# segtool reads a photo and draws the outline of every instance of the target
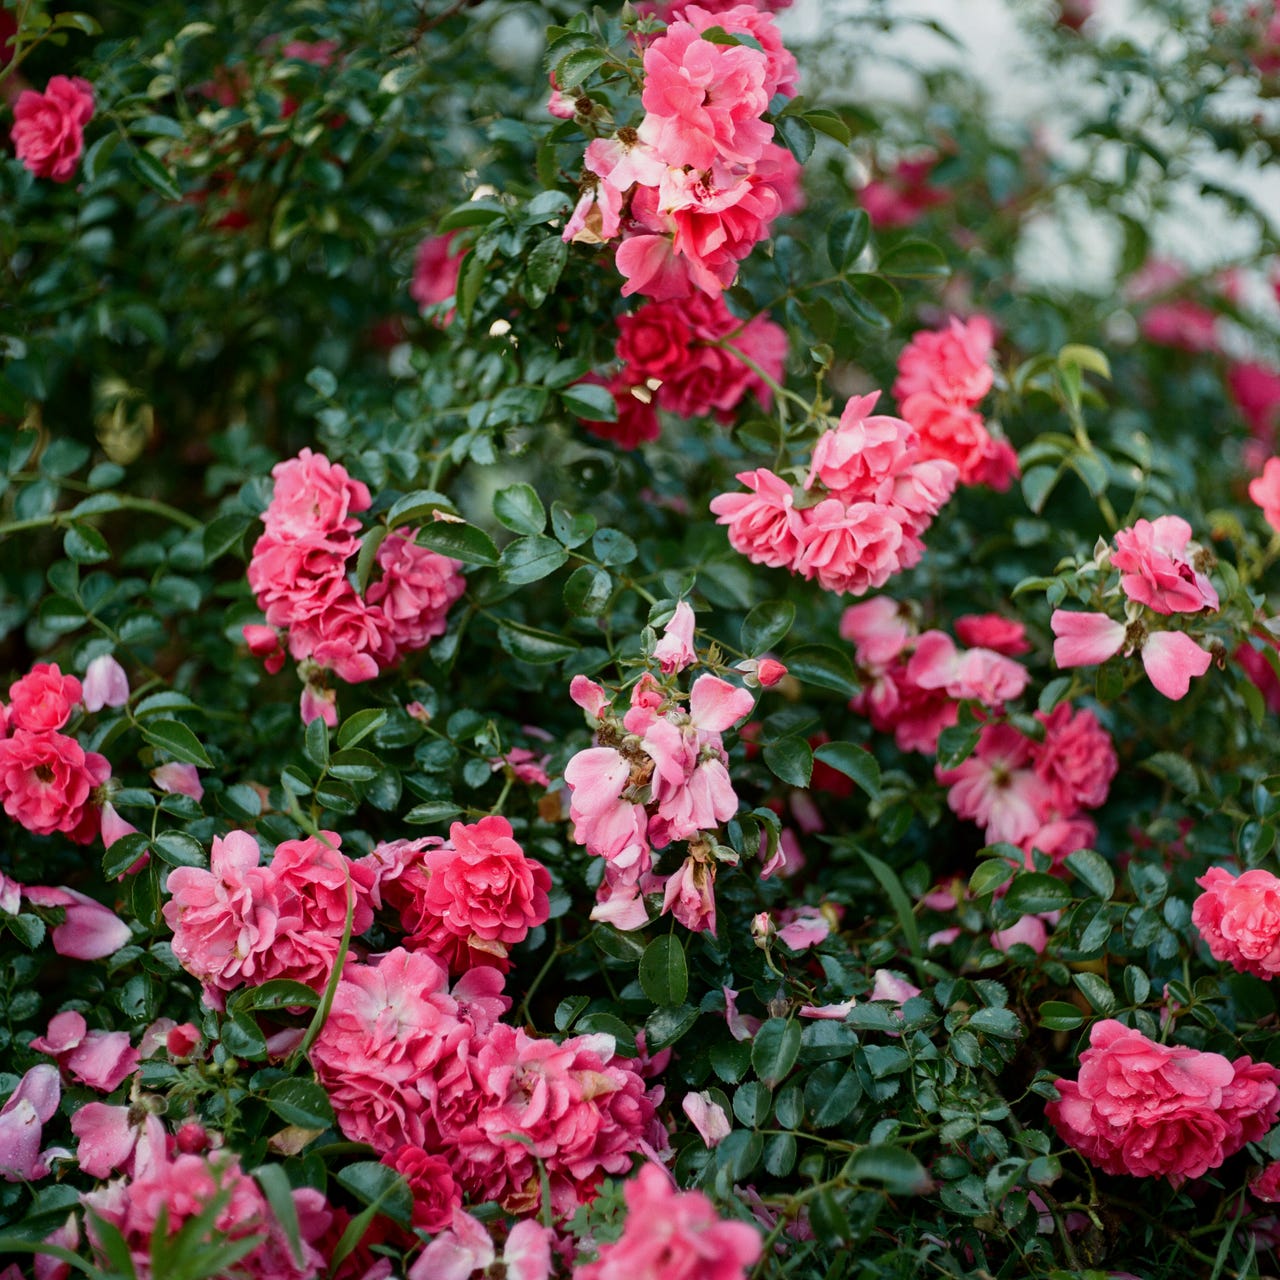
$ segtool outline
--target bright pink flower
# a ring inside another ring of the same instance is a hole
[[[466,590],[460,562],[416,544],[414,531],[403,529],[394,532],[384,540],[376,555],[383,576],[368,588],[366,595],[369,604],[378,606],[385,622],[382,630],[387,642],[397,651],[417,651],[427,647],[434,638],[445,633],[449,608]]]
[[[1213,867],[1196,880],[1204,891],[1193,904],[1192,920],[1216,960],[1229,962],[1237,970],[1268,980],[1280,972],[1280,879],[1264,869],[1248,870],[1237,877],[1220,867]]]
[[[83,78],[55,75],[50,78],[43,93],[25,89],[16,99],[11,137],[17,157],[34,176],[65,183],[73,177],[83,148],[83,129],[92,117],[95,104],[93,86]]]
[[[859,665],[882,667],[890,663],[900,655],[916,633],[915,628],[898,602],[887,596],[880,596],[846,608],[842,613],[839,628],[841,637],[856,646]]]
[[[1051,616],[1051,627],[1055,636],[1054,661],[1059,668],[1101,664],[1119,652],[1126,642],[1126,626],[1103,614],[1070,611],[1058,609]]]
[[[1105,615],[1056,610],[1051,617],[1051,626],[1055,635],[1054,658],[1059,668],[1102,663],[1124,648],[1127,654],[1139,645],[1144,667],[1152,683],[1163,695],[1177,701],[1187,694],[1191,678],[1204,675],[1213,656],[1184,633],[1168,631],[1148,633],[1142,627],[1133,641],[1129,637],[1129,629]]]
[[[64,921],[54,928],[51,937],[54,949],[59,955],[85,960],[101,959],[113,954],[125,945],[132,936],[129,925],[108,907],[80,892],[61,887],[31,886],[23,889],[23,896],[32,903],[39,906],[64,908]]]
[[[1017,657],[1030,651],[1023,623],[997,614],[962,615],[955,620],[954,629],[957,636],[966,646],[984,648],[1009,657]]]
[[[1249,1189],[1256,1198],[1268,1203],[1280,1203],[1280,1161],[1272,1161],[1261,1170],[1249,1181]]]
[[[695,615],[687,601],[681,600],[677,605],[674,614],[667,624],[653,651],[653,657],[659,664],[664,674],[669,675],[680,672],[697,661],[697,654],[694,641]]]
[[[1150,306],[1140,319],[1141,333],[1151,342],[1192,353],[1212,351],[1218,348],[1217,314],[1205,305],[1190,299],[1176,299]]]
[[[894,382],[893,393],[901,406],[908,397],[924,393],[930,394],[947,403],[973,408],[993,386],[994,376],[990,361],[994,340],[994,331],[990,321],[980,314],[964,322],[953,316],[944,330],[917,332],[898,358],[898,379]]]
[[[198,801],[203,798],[204,791],[197,769],[194,765],[178,763],[167,763],[152,770],[151,775],[157,787],[166,793],[186,795]]]
[[[1089,710],[1074,711],[1064,702],[1048,715],[1037,711],[1036,717],[1045,727],[1045,739],[1035,752],[1035,770],[1053,789],[1055,807],[1064,814],[1074,813],[1078,808],[1096,808],[1105,802],[1110,785],[1118,769],[1118,760],[1110,737]]]
[[[712,1100],[708,1091],[686,1094],[682,1102],[682,1109],[699,1134],[708,1149],[712,1149],[727,1137],[732,1130],[732,1124],[723,1108]]]
[[[703,39],[689,22],[676,21],[645,50],[643,104],[647,114],[638,131],[642,140],[651,145],[667,165],[705,170],[717,162],[748,165],[757,160],[772,137],[772,126],[761,119],[770,100],[769,63],[766,54],[744,45],[722,46]]]
[[[87,666],[83,686],[83,700],[86,710],[93,712],[100,711],[104,706],[117,707],[123,706],[128,702],[130,690],[127,675],[115,658],[107,653],[93,659]]]
[[[456,231],[442,235],[429,237],[420,243],[416,252],[413,278],[409,288],[410,295],[421,311],[440,304],[455,295],[461,263],[466,249],[453,247]],[[449,326],[456,313],[453,307],[434,320],[440,327]]]
[[[572,678],[569,691],[571,700],[585,711],[590,721],[598,724],[609,704],[608,697],[600,685],[579,674]]]
[[[1278,417],[1280,413],[1280,373],[1268,365],[1251,362],[1243,362],[1231,365],[1227,377],[1228,390],[1253,434],[1263,440],[1274,440]]]
[[[68,1011],[56,1015],[51,1019],[46,1035],[31,1040],[31,1048],[54,1057],[60,1066],[82,1083],[103,1093],[111,1092],[136,1069],[140,1058],[138,1051],[131,1047],[129,1034],[123,1031],[89,1030],[83,1016],[77,1012]]]
[[[574,1280],[746,1280],[747,1271],[760,1257],[762,1243],[755,1229],[743,1222],[722,1222],[710,1200],[701,1191],[678,1192],[667,1172],[657,1165],[647,1162],[623,1190],[628,1212],[621,1238],[600,1247],[597,1261],[577,1268]]]
[[[295,458],[282,461],[273,467],[274,486],[272,499],[262,518],[269,532],[283,538],[298,539],[314,534],[352,533],[359,528],[359,522],[353,518],[355,513],[368,509],[372,501],[367,485],[351,478],[345,467],[304,447]]]
[[[1180,700],[1188,691],[1191,678],[1201,676],[1207,671],[1213,656],[1183,633],[1169,631],[1150,634],[1142,648],[1142,661],[1149,679],[1158,691],[1173,700]]]
[[[35,732],[49,732],[62,728],[70,717],[73,707],[82,701],[82,687],[80,681],[72,675],[64,676],[57,665],[41,663],[35,665],[29,673],[10,685],[9,722],[10,730],[23,729]]]
[[[242,633],[250,652],[264,660],[264,666],[268,674],[276,674],[283,668],[286,658],[279,631],[275,627],[256,624],[248,624],[242,627]]]
[[[478,963],[505,963],[508,948],[526,938],[528,931],[548,919],[550,875],[540,862],[527,857],[512,836],[512,829],[505,817],[489,816],[472,825],[452,824],[449,845],[427,851],[425,856],[426,882],[419,907],[437,918],[445,931],[457,940],[450,951],[451,968],[462,969]]]
[[[1249,496],[1262,510],[1265,519],[1275,532],[1280,532],[1280,457],[1272,457],[1267,460],[1264,466],[1262,475],[1253,479],[1248,486]]]
[[[461,1208],[461,1192],[454,1180],[448,1159],[429,1153],[421,1147],[405,1145],[385,1155],[381,1160],[401,1174],[409,1185],[413,1198],[413,1227],[432,1234],[446,1230],[453,1220],[455,1211]]]
[[[794,509],[795,494],[791,486],[768,469],[737,473],[736,479],[749,489],[750,493],[724,493],[712,499],[710,509],[717,517],[717,523],[727,525],[730,545],[753,562],[771,567],[790,567],[800,552],[800,539],[805,526],[800,513]]]
[[[38,733],[20,728],[0,742],[0,794],[6,813],[33,833],[46,835],[59,830],[78,843],[89,843],[97,835],[99,818],[93,799],[94,790],[109,779],[111,772],[109,762],[98,753],[86,752],[75,739],[56,731]]]
[[[904,565],[904,529],[893,509],[870,502],[857,502],[848,506],[836,499],[829,499],[801,512],[800,549],[794,563],[794,569],[807,579],[816,578],[823,589],[838,593],[862,594],[873,587],[881,586]]]
[[[545,108],[549,114],[558,119],[567,120],[573,118],[576,112],[576,106],[575,99],[561,91],[553,71],[550,75],[550,82],[551,92]]]
[[[138,829],[122,818],[110,802],[106,802],[100,808],[100,832],[104,847],[109,849],[117,841],[125,836],[138,833]],[[145,865],[140,858],[139,863]]]
[[[1111,563],[1122,572],[1121,586],[1128,597],[1162,614],[1198,611],[1204,607],[1215,611],[1219,606],[1218,595],[1207,577],[1194,563],[1196,557],[1187,550],[1193,529],[1185,520],[1174,516],[1160,516],[1153,523],[1141,518],[1132,528],[1117,531]]]
[[[1280,1071],[1242,1056],[1233,1063],[1219,1054],[1157,1043],[1109,1018],[1091,1026],[1090,1048],[1081,1055],[1079,1081],[1058,1080],[1059,1101],[1047,1104],[1046,1112],[1059,1135],[1107,1173],[1166,1178],[1175,1186],[1205,1173],[1268,1130],[1280,1111]]]
[[[876,229],[890,229],[912,225],[931,209],[946,203],[951,199],[950,193],[929,183],[929,177],[939,161],[936,153],[929,151],[918,156],[902,159],[883,176],[864,185],[858,193],[859,201]]]
[[[204,1156],[180,1154],[170,1158],[160,1118],[150,1115],[135,1153],[132,1180],[117,1180],[96,1191],[82,1194],[82,1203],[124,1236],[138,1280],[160,1280],[151,1269],[151,1240],[162,1218],[171,1237],[221,1192],[227,1197],[212,1226],[220,1243],[261,1236],[262,1241],[236,1263],[236,1270],[250,1280],[305,1280],[316,1275],[326,1262],[314,1245],[328,1227],[331,1216],[320,1192],[307,1187],[292,1192],[302,1249],[301,1261],[296,1260],[284,1229],[276,1219],[256,1183],[241,1171],[238,1159],[223,1150]],[[85,1226],[96,1258],[105,1264],[107,1254],[90,1215]]]
[[[0,1177],[9,1182],[34,1181],[49,1175],[51,1158],[66,1152],[50,1150],[41,1153],[42,1128],[56,1113],[61,1095],[61,1082],[56,1066],[43,1064],[28,1069],[0,1110]]]
[[[835,497],[847,502],[863,500],[875,501],[885,496],[884,483],[912,461],[918,440],[911,425],[901,419],[872,413],[880,393],[875,392],[866,396],[850,398],[846,403],[837,429],[825,432],[814,446],[806,487],[811,489],[818,481]]]
[[[960,483],[967,485],[983,483],[994,444],[981,415],[965,404],[949,401],[931,392],[921,392],[906,397],[900,404],[901,414],[919,434],[921,457],[948,461],[956,467]]]
[[[717,26],[729,34],[749,36],[763,48],[766,58],[765,92],[768,100],[779,94],[785,97],[795,97],[797,74],[796,58],[785,48],[776,23],[764,7],[749,2],[728,6],[686,4],[680,13],[680,21],[689,23],[700,33]]]

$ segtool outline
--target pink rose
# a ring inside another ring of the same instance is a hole
[[[954,628],[956,635],[966,646],[987,648],[1005,656],[1016,657],[1030,651],[1030,646],[1026,639],[1025,627],[1021,622],[995,614],[966,615],[956,618]]]
[[[87,666],[82,691],[84,704],[87,710],[93,712],[101,710],[104,706],[117,707],[124,706],[129,700],[129,686],[127,674],[116,659],[107,653],[93,659]]]
[[[72,178],[83,149],[83,129],[94,113],[94,87],[83,78],[55,75],[48,81],[44,94],[28,89],[20,94],[14,107],[14,124],[10,133],[18,158],[35,176],[65,183]]]
[[[1121,588],[1130,599],[1146,605],[1161,614],[1219,609],[1219,597],[1203,571],[1196,567],[1190,544],[1192,528],[1185,520],[1174,516],[1160,516],[1155,521],[1139,520],[1131,528],[1120,530],[1115,536],[1116,549],[1111,556],[1112,565],[1122,573]]]
[[[1106,1173],[1167,1178],[1176,1187],[1189,1178],[1199,1177],[1266,1132],[1280,1112],[1280,1071],[1242,1056],[1233,1063],[1219,1054],[1157,1043],[1109,1018],[1091,1027],[1090,1048],[1081,1055],[1079,1080],[1058,1080],[1059,1101],[1047,1104],[1046,1113],[1061,1137]]]
[[[78,843],[87,844],[96,837],[99,825],[99,812],[93,804],[93,792],[112,775],[108,761],[98,753],[86,752],[75,739],[56,731],[38,733],[20,728],[0,743],[0,795],[6,814],[34,833],[46,835],[59,830]]]
[[[382,578],[368,588],[367,597],[369,604],[378,606],[385,621],[384,631],[388,643],[399,651],[419,651],[446,631],[449,608],[466,590],[460,562],[418,545],[415,540],[416,530],[398,530],[385,539],[378,551],[377,562],[382,571]]]
[[[422,310],[441,303],[455,295],[464,248],[455,249],[453,243],[457,232],[449,232],[444,235],[430,237],[421,242],[416,252],[413,279],[409,289],[410,295]],[[456,313],[451,307],[435,322],[442,327],[450,325]]]
[[[1110,785],[1118,770],[1118,762],[1110,736],[1089,710],[1074,711],[1064,702],[1048,715],[1037,711],[1036,717],[1045,727],[1045,739],[1036,752],[1035,767],[1037,774],[1053,787],[1056,807],[1064,814],[1071,814],[1079,808],[1098,808],[1106,799]]]
[[[1213,867],[1196,880],[1204,891],[1193,904],[1192,919],[1215,959],[1229,963],[1238,970],[1268,980],[1280,972],[1280,878],[1263,869],[1248,870],[1237,877],[1220,867]]]
[[[949,401],[931,392],[919,392],[901,400],[901,415],[919,432],[921,456],[949,461],[957,468],[960,484],[971,485],[981,483],[993,443],[981,415],[965,404]]]
[[[751,493],[724,493],[712,499],[710,509],[717,517],[717,523],[727,525],[729,540],[733,548],[753,562],[772,567],[790,567],[800,552],[800,536],[806,525],[794,507],[795,494],[791,486],[768,469],[762,468],[755,471],[739,473],[736,477]]]
[[[62,728],[70,717],[72,710],[82,699],[82,685],[76,677],[62,674],[57,664],[35,664],[29,673],[10,685],[9,721],[11,729],[26,729],[35,732],[53,731]]]
[[[898,376],[893,388],[893,395],[905,409],[904,400],[918,394],[929,394],[946,403],[972,409],[987,393],[995,382],[990,360],[994,339],[993,327],[987,317],[975,316],[964,322],[953,316],[944,330],[917,332],[898,358]]]
[[[1248,493],[1253,502],[1260,507],[1267,522],[1274,531],[1280,532],[1280,457],[1271,457],[1266,462],[1261,476],[1254,478],[1248,486]]]
[[[413,1224],[416,1229],[434,1234],[447,1229],[453,1220],[454,1211],[461,1207],[461,1192],[455,1182],[448,1160],[438,1155],[430,1154],[420,1146],[405,1145],[383,1156],[382,1162],[399,1172],[409,1185],[413,1198]]]

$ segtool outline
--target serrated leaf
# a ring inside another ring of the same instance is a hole
[[[538,581],[559,569],[567,560],[568,552],[555,540],[539,534],[515,540],[504,548],[499,559],[499,575],[502,580],[517,585],[521,585]]]
[[[1113,897],[1115,890],[1115,877],[1111,868],[1101,854],[1089,849],[1082,849],[1073,852],[1066,857],[1066,864],[1079,881],[1095,895],[1104,901],[1108,901]]]

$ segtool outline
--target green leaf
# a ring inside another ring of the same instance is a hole
[[[276,1011],[298,1006],[315,1008],[320,998],[317,992],[301,983],[287,979],[274,979],[255,987],[242,989],[228,999],[228,1008],[233,1012],[263,1010]]]
[[[814,129],[827,135],[844,146],[848,146],[852,140],[852,132],[841,117],[829,109],[819,108],[803,111],[803,117]]]
[[[234,512],[215,518],[203,531],[201,539],[204,563],[207,566],[240,544],[246,532],[255,519],[247,513]]]
[[[488,269],[488,261],[473,250],[467,253],[460,268],[455,300],[457,315],[464,328],[469,326],[472,314]]]
[[[44,940],[46,933],[45,923],[36,915],[28,913],[13,914],[2,917],[5,928],[22,942],[30,950],[34,951],[40,947]]]
[[[162,749],[179,762],[212,768],[214,764],[191,729],[181,722],[174,720],[154,720],[141,727],[142,737],[153,746]]]
[[[805,645],[787,654],[783,660],[790,674],[805,683],[832,690],[848,697],[854,696],[859,690],[860,686],[848,654],[829,646],[817,645]]]
[[[367,588],[376,566],[378,553],[391,531],[386,525],[376,524],[367,531],[361,538],[356,564],[356,590],[362,594]]]
[[[968,1020],[966,1025],[969,1029],[1005,1039],[1018,1039],[1023,1029],[1017,1017],[1010,1009],[990,1007],[978,1010]]]
[[[923,1194],[932,1188],[932,1180],[923,1165],[906,1150],[888,1145],[872,1145],[864,1148],[853,1156],[845,1168],[845,1176],[853,1181],[878,1185],[891,1194]]]
[[[494,498],[493,509],[496,519],[507,528],[521,535],[539,535],[545,530],[547,516],[545,508],[534,488],[526,483],[517,483],[498,490]]]
[[[322,771],[327,767],[329,756],[328,728],[323,719],[318,716],[307,723],[304,732],[303,754],[316,768]]]
[[[820,745],[814,752],[816,758],[823,763],[850,778],[873,800],[880,795],[881,777],[879,762],[868,750],[855,744],[846,742],[829,742]]]
[[[448,520],[442,520],[423,525],[416,536],[418,544],[464,563],[491,566],[497,565],[499,557],[497,548],[487,534],[478,528],[467,523]]]
[[[389,713],[379,708],[368,708],[360,711],[347,718],[337,730],[337,745],[343,749],[352,747],[381,728],[387,721]]]
[[[152,847],[161,860],[171,866],[180,866],[204,868],[208,866],[208,860],[203,847],[199,841],[184,832],[167,831],[157,835],[152,842]]]
[[[1062,474],[1061,467],[1034,466],[1024,472],[1021,482],[1022,493],[1029,509],[1038,515],[1042,511],[1052,490],[1056,485]]]
[[[763,758],[770,771],[782,781],[793,787],[807,788],[811,777],[813,761],[813,753],[806,740],[798,737],[788,737],[768,744],[764,747]]]
[[[1064,909],[1071,904],[1072,896],[1070,889],[1063,881],[1045,873],[1037,872],[1020,872],[1014,878],[1006,894],[1005,903],[1011,909],[1023,915],[1044,913]]]
[[[85,524],[74,524],[69,527],[64,535],[63,544],[64,553],[69,559],[78,564],[94,564],[106,561],[112,558],[110,548],[102,534],[95,527]]]
[[[687,964],[682,943],[673,933],[655,938],[646,948],[639,965],[639,979],[646,996],[658,1006],[681,1006],[687,997],[689,984]]]
[[[503,650],[519,660],[534,664],[552,663],[574,655],[578,652],[578,645],[551,633],[504,619],[498,623],[498,639]]]
[[[880,271],[889,276],[897,278],[942,279],[950,275],[950,268],[941,249],[930,243],[919,240],[908,240],[894,246],[882,255],[879,264]]]
[[[568,258],[568,245],[557,234],[544,240],[534,248],[526,260],[521,292],[526,301],[535,309],[540,307],[558,283]]]
[[[1113,897],[1115,890],[1115,876],[1105,859],[1098,852],[1088,849],[1082,849],[1069,854],[1065,860],[1068,867],[1082,884],[1103,901],[1108,901]]]
[[[130,168],[138,179],[168,199],[176,201],[182,199],[182,191],[173,178],[160,161],[145,150],[137,150],[130,156]]]
[[[556,80],[561,92],[568,94],[582,84],[584,80],[608,60],[607,52],[599,49],[589,48],[571,52],[556,64],[555,69]]]
[[[752,1065],[759,1079],[771,1089],[775,1089],[794,1067],[800,1051],[802,1035],[801,1029],[796,1021],[770,1017],[757,1032],[752,1043]]]
[[[563,597],[566,608],[575,616],[598,617],[602,615],[612,595],[613,585],[610,575],[605,571],[590,565],[580,565],[569,577],[565,584]]]
[[[617,420],[617,408],[613,395],[606,387],[591,383],[583,382],[558,390],[557,394],[567,409],[581,419],[592,422],[612,422]]]
[[[1051,1030],[1074,1030],[1083,1024],[1085,1017],[1075,1005],[1061,1001],[1045,1001],[1039,1007],[1040,1025]]]
[[[651,1053],[672,1045],[690,1030],[699,1019],[698,1008],[685,1004],[659,1008],[647,1019],[645,1026],[646,1045]]]
[[[832,221],[827,234],[827,249],[833,268],[838,272],[849,271],[867,245],[870,235],[870,219],[864,210],[856,209],[843,212]]]
[[[579,1018],[576,1029],[578,1034],[607,1034],[613,1036],[615,1043],[615,1052],[624,1057],[635,1057],[638,1051],[635,1044],[635,1031],[615,1015],[600,1010],[585,1015]]]
[[[502,580],[517,585],[538,581],[559,569],[567,561],[568,553],[557,541],[542,535],[534,535],[516,540],[504,547],[499,560],[499,575]]]
[[[265,1058],[267,1049],[265,1037],[252,1018],[244,1014],[236,1014],[223,1021],[221,1032],[221,1043],[229,1054],[254,1060]]]
[[[597,526],[596,518],[590,512],[572,513],[561,501],[552,504],[551,514],[553,533],[567,548],[575,548],[588,540],[595,533]]]
[[[605,528],[597,531],[593,536],[592,543],[593,550],[603,565],[611,567],[628,564],[637,558],[638,550],[633,540],[620,530]]]
[[[794,622],[796,611],[793,603],[783,600],[762,602],[750,610],[742,624],[740,636],[743,649],[749,657],[759,657],[777,645],[789,632]]]
[[[1083,993],[1093,1009],[1104,1016],[1110,1016],[1117,1008],[1117,1000],[1106,981],[1098,975],[1088,972],[1072,973],[1072,980],[1076,987]]]
[[[969,892],[975,897],[982,897],[993,892],[999,887],[1008,882],[1014,873],[1014,869],[1002,857],[991,857],[980,862],[971,875],[969,881]]]
[[[145,853],[149,851],[149,838],[144,832],[134,832],[118,838],[104,854],[102,865],[103,874],[111,880],[124,873]]]
[[[856,851],[885,891],[893,907],[914,963],[919,967],[922,955],[919,932],[912,905],[895,871],[880,859],[859,847]]]
[[[377,1161],[359,1161],[345,1166],[334,1175],[337,1182],[366,1204],[377,1207],[379,1211],[396,1220],[406,1224],[411,1220],[413,1204],[412,1193],[402,1177],[393,1169]]]
[[[420,825],[442,824],[459,816],[463,811],[461,807],[450,801],[431,801],[414,806],[405,816],[404,821],[409,824]]]
[[[829,1062],[821,1065],[812,1073],[805,1085],[804,1094],[805,1107],[812,1127],[820,1129],[837,1125],[846,1119],[864,1093],[856,1071],[840,1062]]]
[[[277,1082],[267,1093],[267,1106],[277,1115],[288,1123],[309,1129],[326,1129],[336,1121],[326,1090],[317,1082],[298,1079],[287,1079]]]
[[[781,116],[775,123],[775,128],[783,143],[792,153],[802,166],[809,158],[813,151],[815,143],[814,129],[804,118],[794,115]]]
[[[435,523],[435,512],[441,511],[452,515],[456,513],[453,503],[444,495],[434,490],[414,490],[404,495],[395,502],[387,514],[386,523],[389,528],[396,529],[405,526],[417,526],[428,522]]]
[[[554,1021],[557,1032],[566,1032],[572,1027],[577,1019],[590,1003],[589,997],[582,995],[567,997],[558,1004],[554,1014]]]

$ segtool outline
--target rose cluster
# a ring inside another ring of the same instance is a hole
[[[107,704],[120,705],[128,698],[127,680],[115,660],[104,656],[86,675],[88,694],[78,677],[63,674],[57,664],[40,663],[10,686],[8,706],[0,702],[0,800],[7,815],[35,834],[63,833],[76,843],[87,844],[98,835],[102,817],[98,790],[111,776],[110,764],[103,755],[84,749],[76,738],[62,731],[76,708],[92,703],[95,710]]]
[[[1003,492],[1018,475],[1017,457],[1007,439],[992,435],[976,407],[993,386],[994,377],[990,362],[993,343],[993,326],[984,316],[975,316],[964,322],[953,316],[944,330],[917,332],[898,358],[898,376],[893,388],[902,416],[918,431],[921,457],[944,459],[956,466],[960,485],[986,485]]]
[[[1105,549],[1081,573],[1087,577],[1100,576],[1112,568],[1120,571],[1119,586],[1126,600],[1124,623],[1102,613],[1056,609],[1051,618],[1055,661],[1060,668],[1102,663],[1123,650],[1126,655],[1140,649],[1144,669],[1155,688],[1169,699],[1180,700],[1188,691],[1191,679],[1205,674],[1214,656],[1184,632],[1154,627],[1149,615],[1196,614],[1219,609],[1219,597],[1206,573],[1216,562],[1212,554],[1191,541],[1192,527],[1181,517],[1166,515],[1151,521],[1142,519],[1115,534],[1115,550]]]
[[[654,1120],[662,1090],[647,1087],[637,1063],[618,1056],[611,1035],[579,1035],[558,1044],[498,1021],[510,1002],[501,992],[502,976],[490,966],[471,970],[450,992],[447,969],[427,952],[396,948],[372,963],[349,963],[338,986],[331,1012],[311,1051],[311,1063],[328,1091],[344,1135],[369,1144],[410,1178],[416,1197],[434,1206],[440,1218],[460,1205],[463,1194],[475,1202],[496,1202],[512,1213],[529,1213],[540,1204],[539,1166],[549,1178],[553,1211],[563,1217],[593,1197],[603,1176],[628,1172],[635,1152],[665,1149],[665,1131]],[[444,1158],[445,1168],[424,1158],[428,1152]]]
[[[629,448],[659,437],[658,408],[685,418],[713,415],[727,423],[733,411],[749,393],[766,409],[772,404],[772,389],[756,369],[775,382],[781,380],[788,343],[785,331],[762,315],[744,322],[730,312],[722,297],[697,293],[687,299],[647,302],[634,312],[619,317],[615,354],[622,367],[606,383],[618,407],[616,423],[590,422],[587,429]]]
[[[683,299],[699,291],[718,296],[734,279],[740,262],[768,234],[773,220],[796,200],[798,166],[789,152],[772,141],[774,127],[762,118],[774,95],[795,96],[797,63],[783,44],[772,16],[747,3],[716,11],[689,3],[643,54],[643,121],[587,144],[582,195],[563,233],[565,241],[598,244],[620,239],[614,262],[626,280],[622,294],[641,293],[658,300]],[[714,27],[752,42],[720,44],[702,35]]]
[[[751,693],[710,674],[699,675],[686,695],[646,672],[631,689],[628,709],[619,717],[603,687],[579,675],[571,683],[570,696],[584,711],[596,734],[596,745],[577,753],[565,768],[575,840],[607,864],[592,917],[625,930],[641,928],[649,918],[643,895],[662,893],[662,908],[691,930],[715,929],[715,879],[719,846],[710,834],[736,814],[739,803],[728,770],[722,734],[749,714],[755,702]],[[680,644],[677,618],[654,654],[669,675],[692,662],[691,650]],[[679,868],[665,876],[654,872],[653,854],[677,842],[688,842],[687,853]]]
[[[307,682],[301,703],[304,721],[320,716],[331,726],[338,722],[333,694],[318,683],[316,672],[326,669],[352,683],[374,678],[381,669],[394,665],[402,653],[422,649],[446,630],[448,609],[465,590],[459,563],[417,544],[412,530],[393,530],[380,545],[375,560],[382,573],[361,596],[348,577],[348,568],[359,549],[357,514],[371,506],[369,489],[327,458],[304,447],[296,458],[276,465],[274,494],[262,517],[266,529],[254,545],[247,576],[268,624],[246,626],[244,632],[251,651],[265,658],[268,672],[280,671],[285,659],[278,630],[286,631],[289,655],[306,664]]]
[[[905,420],[872,413],[879,393],[848,400],[837,428],[826,431],[814,447],[807,475],[799,489],[766,467],[736,475],[751,492],[718,494],[709,505],[720,523],[727,525],[730,544],[754,563],[786,568],[830,591],[859,595],[882,585],[893,575],[918,563],[924,551],[922,536],[954,491],[958,472],[952,462],[924,457],[917,431]]]
[[[1061,1100],[1047,1104],[1046,1113],[1061,1137],[1104,1172],[1166,1178],[1175,1186],[1217,1167],[1246,1144],[1263,1138],[1280,1113],[1280,1070],[1244,1056],[1234,1059],[1182,1046],[1159,1044],[1111,1018],[1094,1023],[1090,1032],[1090,1048],[1081,1055],[1079,1079],[1056,1081]]]
[[[1203,937],[1215,959],[1229,963],[1239,971],[1269,980],[1280,972],[1280,878],[1261,868],[1248,870],[1237,876],[1220,867],[1212,867],[1195,882],[1205,891],[1193,903],[1192,922]]]

